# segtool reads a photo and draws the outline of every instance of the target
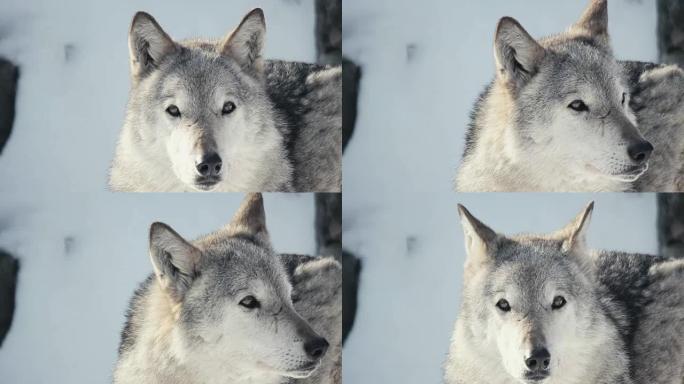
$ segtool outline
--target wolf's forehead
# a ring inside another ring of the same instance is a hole
[[[159,83],[157,89],[161,97],[167,95],[172,96],[181,92],[191,97],[210,97],[218,92],[230,93],[242,98],[245,91],[249,86],[248,82],[239,75],[239,71],[229,59],[218,56],[213,57],[202,52],[196,52],[170,65],[165,71],[165,75]]]

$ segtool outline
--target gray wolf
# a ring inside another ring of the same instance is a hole
[[[612,251],[596,251],[588,248],[586,234],[593,208],[592,202],[564,228],[552,234],[507,236],[497,233],[477,219],[465,207],[459,206],[466,250],[462,302],[445,367],[445,382],[451,384],[575,383],[610,384],[682,384],[684,372],[684,260]]]
[[[323,66],[301,63],[264,60],[262,56],[265,32],[265,19],[261,9],[256,9],[245,16],[237,28],[222,40],[196,40],[174,41],[149,14],[138,12],[133,19],[129,34],[131,87],[125,119],[110,172],[110,189],[117,191],[226,191],[257,192],[266,191],[339,192],[341,188],[341,70],[339,66]]]
[[[255,194],[247,197],[230,223],[212,234],[193,241],[187,241],[166,224],[156,223],[151,225],[149,252],[154,271],[135,293],[131,301],[119,349],[119,356],[114,373],[114,383],[205,384],[209,383],[318,384],[340,384],[341,352],[341,267],[334,259],[274,253],[266,227],[262,195]]]
[[[496,29],[494,46],[497,76],[486,88],[476,103],[466,138],[466,146],[455,183],[458,191],[668,191],[683,190],[682,177],[684,146],[684,73],[679,67],[616,61],[609,41],[607,0],[592,0],[579,21],[564,32],[537,41],[514,19],[506,16],[500,20]]]

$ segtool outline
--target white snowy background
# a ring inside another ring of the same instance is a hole
[[[540,37],[563,30],[577,19],[588,1],[507,0],[461,1],[343,0],[344,53],[363,67],[359,111],[356,130],[344,157],[344,246],[363,259],[358,317],[344,350],[343,374],[345,383],[439,384],[452,330],[460,301],[464,256],[461,230],[456,209],[458,201],[466,205],[477,216],[497,230],[507,233],[550,231],[561,227],[593,199],[597,202],[588,240],[593,247],[654,253],[657,247],[655,228],[656,204],[654,195],[510,194],[481,194],[459,195],[452,192],[452,182],[463,148],[463,139],[472,103],[494,75],[492,44],[496,21],[503,16],[515,16],[532,35]],[[610,28],[614,49],[619,58],[650,61],[657,60],[655,1],[610,0]]]
[[[266,57],[314,62],[315,56],[313,0],[148,1],[91,1],[85,0],[37,1],[3,0],[0,4],[0,53],[20,66],[20,80],[14,131],[0,159],[0,247],[20,258],[21,266],[14,323],[0,351],[1,384],[69,384],[110,382],[126,306],[135,287],[152,271],[147,254],[147,230],[155,219],[166,222],[190,239],[226,224],[244,196],[237,194],[113,194],[105,191],[107,171],[123,116],[129,86],[127,34],[132,15],[139,10],[150,12],[173,38],[220,37],[232,30],[249,10],[260,5],[267,17]],[[277,250],[285,252],[314,252],[314,203],[312,195],[266,195],[267,221]]]

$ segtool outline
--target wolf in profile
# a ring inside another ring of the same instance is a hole
[[[679,67],[617,61],[613,54],[608,34],[608,17],[607,0],[592,0],[579,21],[566,31],[537,41],[514,19],[506,16],[499,21],[495,35],[496,78],[486,88],[476,103],[466,137],[465,149],[456,180],[456,190],[463,191],[684,191],[684,73]]]
[[[186,191],[226,191],[257,192],[266,191],[339,192],[341,188],[341,72],[340,66],[324,66],[291,62],[263,60],[262,55],[265,32],[264,14],[259,8],[246,15],[238,27],[225,38],[217,41],[203,40],[173,41],[150,15],[140,11],[134,16],[129,35],[131,87],[125,119],[110,172],[110,188],[115,191],[165,192]]]
[[[119,357],[114,373],[114,383],[203,384],[213,383],[308,384],[341,384],[341,267],[334,259],[294,255],[277,255],[272,248],[266,226],[262,196],[255,194],[247,197],[229,225],[209,235],[194,241],[187,241],[167,225],[157,222],[151,226],[149,252],[154,272],[136,291],[131,302],[119,349]]]
[[[454,328],[448,359],[445,364],[445,382],[449,384],[512,384],[517,383],[572,384],[681,384],[684,374],[684,260],[611,251],[595,251],[588,248],[585,238],[593,207],[593,202],[563,229],[549,235],[533,235],[505,236],[495,232],[470,214],[464,207],[459,206],[467,255],[465,264],[462,305]]]

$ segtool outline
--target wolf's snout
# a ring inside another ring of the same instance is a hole
[[[546,373],[550,366],[550,353],[546,348],[542,347],[543,348],[535,348],[530,355],[530,356],[525,359],[525,364],[529,371],[534,374],[541,373]]]
[[[643,140],[645,141],[640,141],[635,144],[629,146],[627,150],[629,156],[634,162],[638,164],[642,164],[646,162],[649,158],[654,148],[653,147],[650,142]]]
[[[310,340],[304,343],[304,349],[307,355],[312,359],[319,359],[323,357],[327,351],[329,344],[326,339],[321,337],[317,337]]]
[[[199,175],[205,177],[209,177],[216,176],[220,175],[222,168],[222,160],[218,154],[214,152],[208,154],[203,156],[200,160],[196,162],[196,169]]]

